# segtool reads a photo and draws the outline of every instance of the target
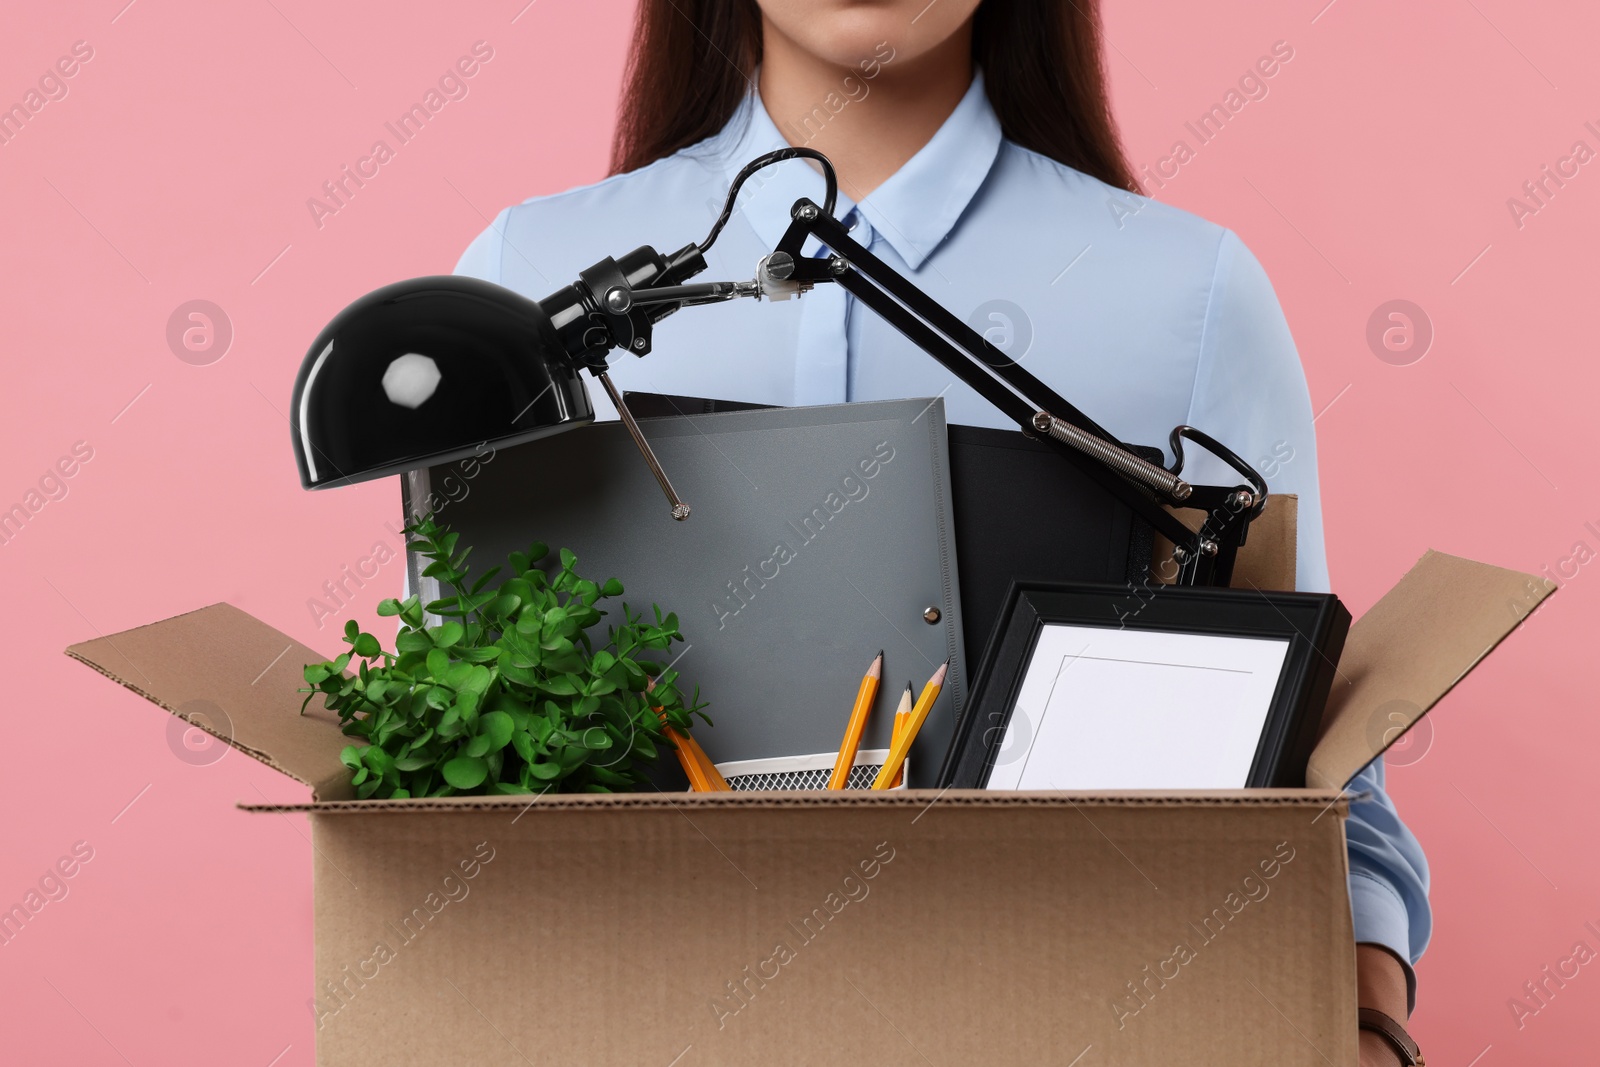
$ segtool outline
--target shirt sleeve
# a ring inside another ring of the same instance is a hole
[[[510,207],[499,213],[490,225],[470,243],[457,262],[454,274],[474,277],[497,284],[503,284],[501,263],[504,244],[504,230],[508,220]]]
[[[1347,791],[1355,795],[1346,824],[1350,891],[1355,938],[1358,943],[1372,943],[1386,948],[1404,963],[1413,964],[1421,957],[1431,937],[1432,923],[1428,895],[1430,878],[1428,865],[1420,844],[1401,819],[1385,788],[1385,768],[1381,756],[1347,784]],[[1415,1007],[1416,985],[1415,974],[1409,964],[1406,968],[1409,1007]]]
[[[1305,376],[1283,312],[1262,266],[1232,231],[1224,231],[1218,250],[1211,294],[1204,323],[1188,422],[1222,442],[1262,473],[1272,494],[1295,494],[1298,498],[1296,589],[1323,593],[1330,589],[1324,544],[1312,407]],[[1188,443],[1184,472],[1187,480],[1228,485],[1241,480],[1231,468],[1193,443]]]
[[[1313,411],[1305,376],[1282,309],[1260,263],[1234,233],[1225,230],[1219,246],[1212,291],[1204,323],[1189,422],[1222,441],[1262,472],[1272,493],[1294,493],[1298,498],[1296,586],[1300,591],[1327,592],[1330,588],[1323,532]],[[1366,767],[1346,788],[1355,795],[1346,824],[1349,861],[1349,888],[1356,941],[1381,945],[1407,965],[1408,986],[1414,1004],[1415,978],[1410,966],[1422,955],[1432,932],[1428,867],[1422,849],[1386,793],[1382,759]],[[1234,480],[1231,470],[1212,458],[1197,456],[1184,470],[1195,481]]]

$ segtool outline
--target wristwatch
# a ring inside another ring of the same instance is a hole
[[[1381,1011],[1370,1008],[1360,1008],[1358,1014],[1358,1025],[1361,1030],[1368,1030],[1379,1034],[1396,1051],[1404,1067],[1425,1067],[1425,1062],[1419,1047],[1399,1022]]]

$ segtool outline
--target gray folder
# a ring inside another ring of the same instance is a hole
[[[911,786],[934,786],[966,689],[943,401],[918,399],[644,419],[640,424],[693,515],[679,523],[621,424],[605,422],[497,453],[473,466],[450,463],[406,482],[410,500],[433,499],[437,519],[459,532],[476,568],[487,568],[535,540],[576,553],[579,573],[597,581],[621,579],[629,608],[649,614],[652,603],[677,614],[687,643],[673,646],[686,692],[698,685],[715,725],[695,730],[704,749],[718,762],[837,751],[862,675],[879,649],[885,650],[884,677],[862,747],[887,748],[896,706],[908,680],[917,692],[941,662],[951,659],[949,678],[911,752]]]

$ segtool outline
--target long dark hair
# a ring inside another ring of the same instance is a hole
[[[1110,110],[1102,58],[1098,0],[985,0],[974,14],[973,60],[983,71],[987,93],[1007,139],[1116,187],[1137,192],[1139,187],[1124,156]],[[613,174],[637,169],[715,134],[731,119],[746,93],[762,51],[761,16],[755,0],[640,0],[611,160]]]

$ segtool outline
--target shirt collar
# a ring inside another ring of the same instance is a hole
[[[859,205],[859,212],[912,270],[917,269],[953,229],[988,174],[998,154],[1002,136],[999,122],[988,100],[980,70],[952,114],[918,152]],[[824,192],[823,176],[808,163],[789,161],[754,173],[742,189],[737,211],[743,214],[766,246],[775,247],[789,224],[789,208],[802,195],[820,203]],[[754,157],[789,144],[764,107],[757,89],[752,89],[731,121],[714,140],[727,183]],[[835,213],[842,220],[856,205],[841,188]]]

